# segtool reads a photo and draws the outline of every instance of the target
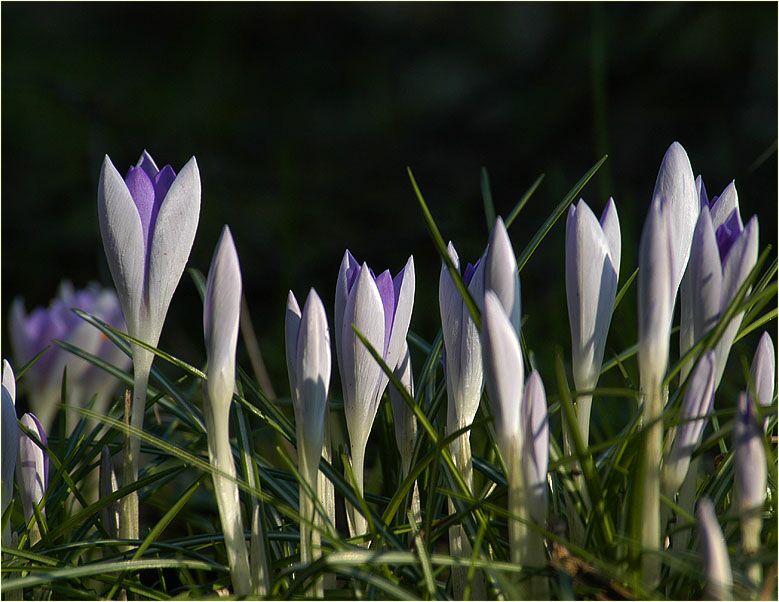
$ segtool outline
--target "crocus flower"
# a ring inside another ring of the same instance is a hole
[[[204,384],[204,409],[210,462],[215,470],[212,474],[219,513],[223,530],[233,586],[237,595],[247,595],[251,589],[249,565],[237,485],[235,481],[236,471],[229,439],[229,421],[230,407],[235,385],[235,357],[238,333],[241,299],[241,273],[237,254],[229,228],[225,226],[218,242],[209,270],[204,301],[204,333],[207,356],[207,380]]]
[[[176,174],[169,165],[160,170],[145,150],[135,167],[131,167],[124,180],[106,155],[101,171],[98,189],[98,216],[106,255],[129,334],[152,346],[157,345],[170,302],[185,267],[194,239],[199,217],[201,187],[198,167],[194,157]],[[149,374],[154,355],[138,345],[133,345],[134,387],[130,425],[142,430]],[[136,492],[122,499],[122,537],[138,538],[138,497]],[[137,481],[141,440],[133,436],[129,441],[128,459],[125,463],[123,483],[128,484]]]
[[[750,376],[754,394],[751,398],[762,406],[769,406],[773,400],[776,377],[775,351],[773,342],[768,332],[764,332],[760,339],[757,349],[752,360]],[[768,418],[763,422],[767,426]]]
[[[376,276],[366,263],[361,266],[347,250],[340,266],[336,290],[335,311],[335,335],[339,369],[344,389],[344,408],[351,446],[352,469],[360,491],[363,486],[364,458],[368,437],[382,396],[388,382],[388,378],[355,333],[352,326],[359,330],[375,350],[380,353],[387,366],[394,370],[401,359],[410,321],[413,304],[415,284],[413,256],[409,258],[404,268],[393,278],[388,270]],[[355,512],[353,519],[354,533],[361,534],[365,531],[366,525],[363,516]]]
[[[299,500],[301,517],[300,528],[300,544],[301,562],[307,563],[319,556],[319,533],[313,525],[316,517],[313,495],[316,495],[320,459],[322,455],[324,439],[324,423],[327,410],[327,400],[331,368],[330,335],[323,303],[315,290],[311,289],[301,312],[294,294],[290,291],[288,297],[285,323],[286,339],[286,357],[296,424],[298,461],[301,475],[308,488],[301,482]]]
[[[97,329],[73,313],[72,308],[77,308],[94,315],[115,328],[125,329],[118,300],[114,291],[91,283],[86,288],[77,290],[67,280],[61,284],[56,298],[52,300],[48,308],[38,307],[27,314],[22,299],[15,299],[10,309],[9,328],[16,361],[21,365],[27,363],[48,346],[51,346],[26,373],[25,384],[28,389],[29,404],[45,430],[50,430],[61,400],[61,384],[63,372],[67,367],[67,386],[69,401],[77,405],[84,405],[96,394],[94,412],[105,413],[110,394],[117,382],[114,376],[53,344],[54,339],[65,341],[123,370],[129,367],[130,359]],[[72,414],[77,421],[79,416]]]
[[[489,395],[499,451],[506,465],[509,494],[508,513],[518,518],[509,521],[509,537],[512,561],[523,565],[538,566],[545,564],[543,540],[538,533],[528,528],[524,521],[531,519],[543,522],[546,514],[545,487],[548,458],[548,432],[545,393],[539,376],[534,370],[525,386],[522,355],[518,335],[498,296],[490,289],[485,294],[481,334],[486,387]],[[543,583],[534,581],[531,586],[543,600]]]
[[[576,388],[580,390],[595,389],[600,372],[617,289],[621,251],[621,237],[617,211],[613,199],[609,199],[599,221],[583,199],[569,209],[566,227],[565,271],[567,300],[572,343],[573,377]],[[586,446],[589,439],[589,426],[592,394],[578,397],[577,404],[577,414],[579,430]]]
[[[482,355],[478,330],[444,263],[441,269],[439,280],[439,302],[444,343],[446,384],[448,401],[447,430],[453,432],[468,426],[472,423],[477,412],[483,389],[483,378]],[[482,306],[484,283],[483,260],[478,260],[475,265],[467,264],[463,274],[463,280],[477,305]],[[450,241],[448,248],[449,255],[455,266],[459,269],[459,258],[454,247]],[[470,487],[472,484],[469,462],[467,466],[458,466]],[[453,449],[456,463],[459,454]]]
[[[757,422],[753,406],[746,393],[740,393],[733,433],[735,503],[741,526],[743,551],[749,555],[755,554],[760,546],[760,534],[763,522],[762,511],[766,496],[767,476],[767,462],[763,439],[763,430]],[[749,570],[750,576],[754,582],[760,582],[760,566],[756,562]]]
[[[14,374],[8,361],[4,359],[2,374],[2,414],[0,422],[2,429],[2,453],[0,457],[2,486],[0,489],[2,509],[2,515],[4,515],[13,498],[13,483],[19,447],[20,434],[16,415],[15,404],[16,387]],[[7,526],[3,531],[2,536],[3,545],[10,545],[10,530]]]
[[[484,283],[484,290],[492,290],[500,301],[511,322],[515,332],[519,333],[521,318],[521,290],[517,262],[507,231],[502,218],[498,217],[491,233],[485,260]]]
[[[673,142],[665,153],[658,173],[652,199],[660,199],[668,206],[669,216],[669,235],[673,262],[671,272],[671,289],[675,298],[689,259],[694,229],[699,211],[699,196],[689,158],[684,148],[677,142]]]
[[[691,456],[700,443],[713,404],[714,394],[715,358],[714,351],[710,351],[700,359],[697,367],[693,373],[681,405],[679,425],[670,436],[672,443],[663,463],[662,490],[667,497],[674,498],[686,476],[690,463]]]
[[[727,549],[727,545],[716,515],[713,505],[708,497],[704,497],[699,500],[697,507],[697,516],[699,524],[699,542],[703,563],[703,573],[706,580],[705,593],[706,599],[721,600],[732,600],[731,592],[733,583],[731,567]]]
[[[26,522],[30,520],[34,513],[33,507],[40,504],[48,484],[49,460],[45,452],[26,434],[20,437],[18,456],[18,463],[16,475],[19,486],[20,500]],[[47,446],[47,437],[45,431],[35,415],[27,413],[23,415],[20,421],[22,425],[32,432],[43,445]]]
[[[101,462],[99,472],[99,496],[101,499],[109,496],[118,490],[118,484],[113,465],[109,448],[105,445],[101,451]],[[110,536],[117,537],[119,530],[119,523],[118,504],[113,502],[103,508],[101,515],[104,527]]]
[[[691,290],[693,313],[693,340],[698,341],[714,327],[757,261],[758,231],[758,218],[754,217],[743,227],[736,207],[723,224],[715,229],[710,211],[703,208],[696,226],[690,265]],[[730,322],[715,348],[717,359],[715,385],[720,382],[731,347],[743,314],[739,314]]]

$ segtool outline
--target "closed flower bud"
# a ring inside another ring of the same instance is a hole
[[[705,588],[705,596],[714,600],[729,600],[733,598],[731,593],[733,582],[731,567],[726,543],[713,506],[709,498],[705,497],[698,501],[697,513],[699,532],[699,544],[703,562],[703,574],[706,581]]]

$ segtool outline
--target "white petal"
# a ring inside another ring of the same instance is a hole
[[[239,325],[242,286],[240,267],[236,250],[229,228],[225,225],[218,243],[211,264],[208,276],[204,304],[204,329],[208,366],[207,373],[208,377],[207,386],[210,402],[214,404],[219,404],[221,411],[228,411],[235,384],[235,357]]]
[[[0,488],[2,510],[3,514],[12,500],[14,474],[18,453],[20,433],[13,400],[9,391],[4,382],[2,389],[2,413],[0,425],[2,432],[0,461],[1,467],[0,476],[2,480]]]
[[[519,333],[521,317],[521,296],[519,276],[515,255],[506,229],[502,219],[497,217],[496,223],[491,233],[486,261],[484,281],[485,290],[493,290],[503,306],[516,332]]]
[[[156,345],[174,292],[185,268],[193,243],[198,225],[201,195],[201,186],[199,172],[195,158],[193,156],[177,175],[160,207],[151,242],[149,261],[147,292],[148,316],[151,321],[149,335],[151,344]]]
[[[491,403],[497,441],[505,462],[509,461],[513,443],[521,443],[521,432],[520,415],[524,384],[524,369],[519,341],[513,325],[506,314],[500,301],[495,293],[488,290],[485,296],[485,301],[481,333],[485,380]]]
[[[343,365],[344,371],[343,377],[345,393],[344,406],[348,431],[353,445],[366,442],[378,407],[378,401],[376,393],[382,374],[381,368],[363,343],[357,337],[352,328],[353,323],[374,349],[380,353],[384,346],[384,311],[380,295],[366,263],[361,268],[357,280],[349,294],[344,315],[342,337]]]
[[[689,258],[692,239],[700,207],[699,197],[689,159],[685,150],[678,142],[673,142],[667,151],[660,166],[652,198],[665,199],[671,214],[670,222],[674,264],[672,284],[674,298]]]
[[[734,297],[757,261],[758,247],[758,224],[757,217],[753,216],[730,249],[723,266],[722,295],[722,309],[726,307]]]
[[[402,271],[393,281],[396,293],[395,308],[395,313],[385,360],[389,367],[394,370],[402,358],[403,349],[405,345],[413,309],[415,290],[415,272],[413,256],[410,256]],[[400,278],[400,287],[396,286],[398,278]],[[379,398],[383,392],[383,388],[378,392]],[[384,379],[388,380],[385,374]]]
[[[638,297],[639,336],[639,364],[642,382],[646,381],[646,386],[654,386],[659,384],[667,367],[671,326],[675,293],[673,286],[674,269],[669,220],[669,211],[663,205],[660,198],[656,197],[652,203],[642,233],[639,252]]]
[[[721,309],[722,269],[714,231],[708,210],[702,210],[696,226],[693,242],[693,247],[689,266],[690,276],[690,287],[692,299],[693,331],[692,339],[693,344],[699,340],[716,325]]]
[[[331,368],[330,339],[329,330],[323,304],[316,292],[311,289],[305,303],[301,317],[297,348],[296,371],[299,384],[299,399],[295,409],[299,448],[303,449],[306,456],[306,465],[313,474],[314,484],[322,449],[324,433],[324,425]]]
[[[715,230],[723,224],[735,209],[739,217],[738,223],[740,227],[743,227],[738,212],[739,207],[737,191],[735,185],[735,181],[732,181],[719,196],[714,204],[710,209],[713,226]]]
[[[24,516],[28,522],[33,515],[33,505],[39,504],[43,497],[47,485],[46,480],[46,466],[47,461],[43,450],[26,435],[21,435],[19,441],[17,477]],[[25,414],[20,421],[26,428],[30,430],[45,443],[45,433],[42,433],[36,420],[29,414]]]
[[[140,311],[144,293],[145,251],[140,217],[137,208],[123,179],[106,155],[102,166],[98,188],[98,214],[102,238],[108,263],[120,302],[129,334],[138,336],[140,327]]]
[[[708,497],[699,499],[697,506],[697,517],[699,522],[700,544],[703,561],[703,572],[707,582],[704,597],[717,600],[726,600],[731,599],[732,580],[732,572],[726,543],[713,506]]]
[[[345,375],[343,363],[342,338],[345,311],[349,293],[348,286],[348,272],[352,269],[359,268],[358,264],[350,252],[346,250],[341,262],[337,279],[335,297],[335,309],[334,322],[337,359],[339,371],[344,388],[345,390]]]
[[[291,394],[293,403],[296,403],[299,398],[299,389],[296,370],[298,335],[300,327],[301,313],[298,303],[292,291],[288,292],[287,305],[285,315],[285,340],[286,360]]]
[[[4,359],[3,361],[2,382],[2,387],[8,390],[13,406],[15,404],[16,393],[15,378],[13,370],[8,360]]]
[[[547,478],[549,451],[549,429],[546,397],[543,383],[537,371],[532,370],[525,387],[521,411],[524,444],[522,458],[525,482],[529,492],[531,513],[534,519],[541,524],[545,524],[546,516]]]
[[[621,260],[621,233],[618,214],[613,198],[610,198],[600,218],[600,223],[607,241],[613,266],[615,273],[619,276]]]
[[[756,417],[747,395],[740,393],[733,431],[734,475],[734,485],[737,493],[735,499],[737,511],[740,516],[753,514],[761,510],[765,502],[767,481],[767,463],[765,449],[763,441],[763,429],[756,421]]]
[[[617,276],[613,265],[608,241],[598,220],[584,201],[580,201],[566,234],[566,288],[571,328],[575,387],[582,389],[592,388],[596,385],[601,366],[617,288]]]
[[[761,405],[766,406],[771,404],[773,399],[776,378],[775,351],[773,342],[768,332],[764,332],[761,337],[751,365],[751,378],[757,400]]]

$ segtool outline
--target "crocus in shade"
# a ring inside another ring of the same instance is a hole
[[[207,380],[204,384],[204,412],[210,461],[215,470],[212,474],[217,503],[225,541],[232,582],[236,595],[247,596],[251,590],[248,551],[245,540],[238,488],[235,481],[236,471],[229,436],[229,421],[230,407],[235,385],[235,360],[241,300],[241,276],[237,253],[229,229],[225,226],[220,237],[209,270],[204,301],[204,333],[207,356]]]
[[[772,404],[776,379],[775,350],[772,340],[768,332],[764,332],[760,339],[752,361],[750,378],[753,389],[752,399],[763,407]],[[767,427],[768,416],[764,422]]]
[[[621,237],[617,211],[613,199],[609,199],[599,221],[583,199],[569,209],[566,228],[565,271],[567,300],[572,344],[573,376],[576,389],[589,390],[595,388],[600,372],[617,289],[621,251]],[[592,395],[584,395],[577,398],[577,414],[579,430],[586,446],[589,439],[589,429]]]
[[[519,334],[521,319],[521,290],[517,262],[507,231],[502,218],[498,217],[491,233],[485,260],[484,277],[484,290],[492,290],[500,301],[515,331]]]
[[[758,222],[755,216],[743,228],[737,207],[715,228],[712,211],[704,207],[700,212],[693,239],[693,247],[689,266],[692,315],[692,341],[697,342],[715,326],[757,261],[758,239]],[[734,339],[743,314],[739,314],[730,322],[715,348],[717,359],[715,384],[719,384]],[[726,196],[724,192],[720,199]]]
[[[696,179],[696,186],[699,197],[700,210],[709,212],[715,232],[730,218],[732,223],[735,210],[735,217],[740,225],[737,193],[734,182],[730,183],[720,195],[709,199],[702,179],[699,175]],[[692,271],[688,261],[688,267],[683,277],[680,289],[680,305],[681,309],[680,332],[680,353],[682,357],[696,342],[696,334],[694,326],[695,312],[695,302],[693,291]],[[693,360],[691,359],[683,365],[681,373],[681,382],[685,381],[692,367]],[[694,256],[694,250],[690,251]]]
[[[543,523],[546,514],[545,487],[548,458],[548,433],[545,392],[539,376],[534,370],[525,386],[523,362],[518,335],[498,296],[490,289],[485,294],[481,334],[486,388],[489,395],[499,451],[506,466],[509,492],[508,511],[519,520],[509,520],[509,538],[512,561],[523,565],[540,566],[545,565],[543,538],[527,526],[526,521],[532,519]],[[530,594],[544,600],[544,580],[532,579]]]
[[[703,564],[703,573],[706,581],[704,595],[706,599],[721,600],[733,600],[731,592],[733,583],[731,567],[725,539],[717,518],[713,505],[707,496],[699,500],[697,507],[697,514],[699,529],[699,543]]]
[[[99,472],[99,497],[102,499],[109,496],[118,490],[118,484],[113,465],[109,448],[105,445],[101,451],[101,462]],[[118,504],[114,502],[104,507],[101,514],[104,527],[110,536],[117,537],[119,530],[119,523]]]
[[[740,393],[733,432],[735,504],[737,513],[740,519],[743,551],[748,555],[756,554],[760,546],[760,534],[763,522],[762,511],[766,496],[767,476],[767,462],[763,439],[763,430],[757,421],[753,406],[747,394]],[[750,577],[756,584],[761,582],[760,567],[759,563],[753,563],[748,570]]]
[[[77,308],[97,317],[115,328],[124,329],[121,309],[115,292],[92,283],[83,289],[75,289],[70,282],[65,281],[61,283],[56,299],[52,300],[48,308],[37,307],[28,314],[20,297],[12,302],[9,319],[9,328],[15,359],[20,365],[25,364],[46,348],[50,347],[26,373],[25,382],[28,392],[29,404],[45,430],[50,430],[61,400],[63,370],[67,369],[67,387],[70,403],[82,407],[96,394],[93,411],[105,413],[111,391],[115,388],[117,381],[114,376],[55,345],[53,339],[65,341],[123,370],[129,367],[130,359],[96,328],[73,313],[72,308]],[[80,417],[73,411],[70,415],[76,422]]]
[[[671,288],[675,298],[688,262],[695,224],[699,213],[699,196],[689,158],[685,150],[679,142],[673,142],[665,153],[659,169],[652,198],[659,199],[668,206],[669,216],[669,236],[671,243],[673,261],[671,275]]]
[[[672,499],[680,489],[688,470],[692,454],[699,445],[713,405],[714,393],[715,358],[713,350],[702,357],[693,373],[682,402],[678,426],[670,434],[669,438],[672,442],[663,462],[662,477],[663,494]]]
[[[294,294],[290,291],[288,296],[285,323],[287,365],[295,417],[299,469],[307,487],[301,482],[299,498],[301,519],[300,528],[300,542],[301,562],[308,563],[319,556],[319,531],[313,526],[316,518],[314,498],[316,494],[320,460],[323,451],[325,419],[331,368],[330,335],[323,303],[315,290],[311,289],[301,312]]]
[[[198,223],[201,191],[199,171],[194,156],[177,175],[169,165],[159,170],[149,154],[145,150],[139,161],[123,178],[106,155],[101,171],[98,188],[98,215],[104,248],[129,334],[152,346],[157,345],[170,302],[185,267],[194,239]],[[131,418],[131,426],[142,430],[148,382],[153,356],[152,352],[133,344],[134,385]],[[138,538],[138,492],[122,498],[122,536]],[[137,481],[141,439],[131,437],[125,459],[123,483],[128,484]]]
[[[376,276],[366,263],[361,264],[346,250],[338,275],[335,304],[335,335],[339,369],[344,389],[344,408],[351,446],[352,469],[361,492],[363,487],[364,459],[367,442],[380,400],[388,382],[388,378],[355,333],[353,327],[360,331],[374,349],[381,354],[388,367],[393,370],[400,362],[409,327],[414,298],[415,282],[413,257],[409,258],[403,269],[393,278],[388,270]],[[367,525],[362,515],[354,511],[352,524],[355,535],[364,533]]]
[[[22,434],[19,441],[18,462],[16,474],[19,487],[20,500],[25,519],[29,521],[34,513],[33,507],[39,505],[42,500],[48,484],[49,462],[48,456],[34,440],[26,434]],[[28,413],[23,415],[19,422],[32,433],[44,447],[48,445],[46,433],[38,419],[32,414]]]
[[[2,481],[0,490],[2,509],[2,515],[4,515],[13,498],[13,483],[20,441],[20,432],[16,416],[15,403],[16,390],[14,373],[8,361],[4,359],[2,374],[2,414],[0,422],[2,429],[2,453],[0,457],[0,474]],[[10,545],[10,530],[7,525],[2,534],[3,545]]]

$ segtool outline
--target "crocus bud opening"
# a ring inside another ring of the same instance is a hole
[[[497,218],[489,239],[484,277],[485,290],[492,290],[499,300],[511,322],[515,332],[519,333],[521,318],[521,297],[520,282],[516,258],[504,223],[501,218]]]

